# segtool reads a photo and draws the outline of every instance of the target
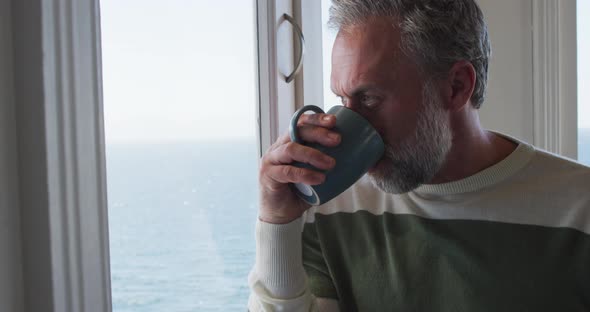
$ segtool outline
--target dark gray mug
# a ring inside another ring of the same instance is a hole
[[[325,203],[345,191],[364,175],[367,171],[377,163],[384,153],[384,142],[378,133],[366,119],[354,111],[343,106],[338,105],[331,108],[327,113],[336,116],[336,125],[332,130],[338,132],[341,136],[341,143],[335,147],[328,147],[315,143],[302,142],[297,132],[297,124],[300,117],[304,112],[311,111],[318,113],[325,113],[320,107],[309,105],[301,108],[292,117],[289,130],[291,141],[314,148],[332,157],[337,161],[335,167],[328,171],[320,170],[308,164],[295,162],[291,165],[302,168],[309,168],[326,174],[326,180],[321,184],[312,186],[300,183],[291,184],[294,192],[306,202],[312,205],[319,205]]]

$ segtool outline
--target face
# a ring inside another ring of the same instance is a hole
[[[386,147],[385,155],[369,173],[369,177],[377,187],[388,193],[405,193],[431,180],[440,169],[451,146],[452,137],[449,124],[449,117],[443,106],[436,82],[420,72],[418,65],[402,53],[399,48],[400,33],[384,20],[376,20],[340,31],[333,46],[331,83],[333,92],[341,98],[344,105],[365,117],[377,130],[385,141]]]

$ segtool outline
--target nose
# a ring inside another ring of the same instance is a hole
[[[367,110],[363,110],[361,105],[357,103],[352,99],[350,99],[343,103],[343,106],[353,111],[358,114],[364,118],[372,124],[375,116],[368,111]]]
[[[348,99],[350,100],[344,101],[346,102],[342,105],[349,109],[361,115],[363,115],[359,108],[359,106],[354,103],[352,99]]]
[[[352,110],[358,113],[355,103],[354,104],[353,99],[349,98],[343,98],[342,103],[343,101],[342,105],[347,108]]]

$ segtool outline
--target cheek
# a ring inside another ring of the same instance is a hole
[[[397,145],[406,138],[410,136],[415,132],[417,117],[416,111],[407,111],[401,110],[389,109],[378,112],[371,122],[386,143],[391,146],[395,146]]]

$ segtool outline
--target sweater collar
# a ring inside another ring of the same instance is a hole
[[[535,148],[531,145],[515,138],[498,132],[493,132],[499,135],[518,144],[517,148],[509,155],[504,159],[494,165],[483,170],[473,175],[460,180],[438,184],[424,184],[412,191],[413,192],[422,195],[450,195],[477,191],[496,184],[512,176],[527,165],[535,153]]]

